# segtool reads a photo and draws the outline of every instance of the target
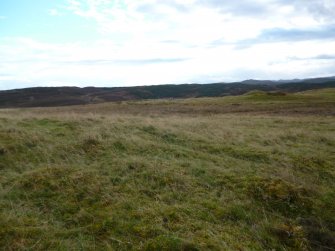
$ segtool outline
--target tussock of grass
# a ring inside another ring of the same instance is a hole
[[[272,210],[277,211],[285,215],[301,215],[310,214],[312,206],[312,203],[310,199],[312,196],[311,192],[302,186],[295,186],[291,184],[281,180],[277,179],[256,179],[249,182],[249,186],[250,194],[256,199],[261,201],[265,206],[269,206]]]
[[[243,96],[211,99],[132,102],[116,104],[102,104],[90,106],[0,111],[0,246],[6,250],[217,250],[331,250],[335,245],[335,193],[334,116],[330,116],[330,108],[334,108],[333,90],[281,95],[283,94],[251,93]],[[322,111],[315,115],[315,106]]]

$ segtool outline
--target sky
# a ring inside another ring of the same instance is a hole
[[[231,82],[249,79],[286,79],[335,76],[335,0],[329,0],[140,0],[0,0],[0,90],[38,86],[124,86],[191,83]]]

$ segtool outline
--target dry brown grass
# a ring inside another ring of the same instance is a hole
[[[219,250],[332,250],[334,243],[335,210],[334,206],[335,192],[335,119],[333,115],[334,101],[331,90],[322,92],[299,94],[295,96],[277,96],[273,99],[258,93],[241,97],[206,99],[148,101],[53,108],[16,109],[0,111],[0,246],[7,250]]]

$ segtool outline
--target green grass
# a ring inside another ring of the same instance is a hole
[[[5,250],[314,250],[334,250],[335,242],[335,97],[333,89],[285,95],[256,92],[237,97],[127,102],[74,107],[0,110],[0,247]]]

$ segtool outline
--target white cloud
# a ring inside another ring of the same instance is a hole
[[[51,9],[48,14],[57,16],[66,11],[66,15],[72,14],[95,23],[100,36],[94,40],[69,43],[44,43],[27,37],[23,38],[19,37],[0,39],[0,88],[8,88],[8,83],[15,85],[19,82],[29,85],[73,85],[84,86],[88,85],[111,86],[196,82],[234,81],[249,78],[270,79],[308,77],[327,75],[335,75],[335,60],[331,57],[317,57],[321,55],[326,55],[335,48],[335,22],[333,16],[334,2],[327,0],[308,2],[301,0],[253,0],[234,1],[220,0],[144,0],[140,1],[126,0],[68,0],[68,6],[63,9]]]
[[[83,43],[61,44],[45,44],[29,39],[21,38],[7,41],[7,44],[0,47],[0,74],[11,74],[0,78],[0,85],[9,80],[13,82],[26,81],[27,86],[32,85],[66,85],[64,84],[83,86],[91,85],[108,86],[179,83],[229,81],[241,80],[247,78],[268,78],[273,79],[318,76],[324,74],[332,74],[331,70],[335,65],[335,60],[316,60],[318,55],[325,55],[335,47],[335,41],[318,42],[318,41],[299,42],[291,44],[283,43],[274,43],[263,45],[258,45],[242,50],[235,50],[232,45],[224,45],[212,48],[195,47],[186,49],[179,44],[168,43],[162,44],[141,44],[137,45],[127,44],[120,46],[116,45],[109,41],[99,41],[89,44]],[[22,49],[17,51],[18,46]]]
[[[62,16],[62,13],[57,9],[51,9],[49,10],[48,11],[49,15],[54,16]]]

